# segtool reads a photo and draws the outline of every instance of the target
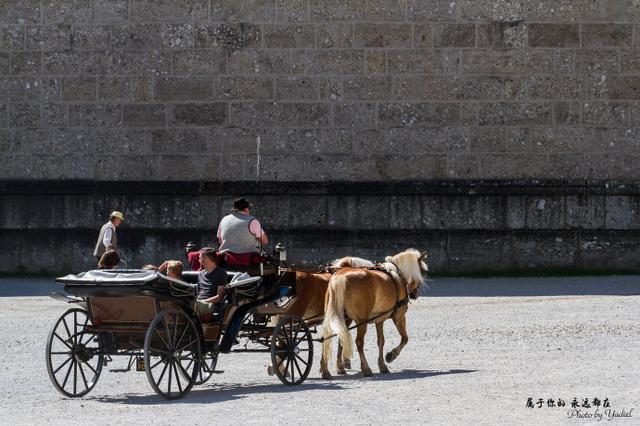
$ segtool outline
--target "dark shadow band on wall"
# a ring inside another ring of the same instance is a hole
[[[202,245],[215,245],[215,230],[221,217],[230,211],[232,198],[243,195],[250,198],[273,243],[280,240],[287,245],[291,258],[301,265],[320,264],[341,256],[352,255],[378,260],[409,247],[429,250],[429,265],[434,272],[455,273],[483,271],[569,269],[640,271],[640,182],[528,180],[480,180],[349,182],[105,182],[73,181],[0,181],[0,272],[68,272],[90,269],[96,262],[91,255],[99,227],[113,209],[124,210],[126,221],[118,233],[123,255],[131,267],[184,257],[182,247],[191,239]]]
[[[406,181],[268,181],[102,181],[78,180],[10,180],[0,181],[0,195],[59,194],[124,194],[169,195],[173,194],[192,195],[299,195],[455,195],[640,195],[640,181],[594,180],[556,180],[534,179],[484,180],[446,179],[448,180]]]

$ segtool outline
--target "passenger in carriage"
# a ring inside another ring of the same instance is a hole
[[[204,322],[209,321],[216,308],[216,304],[222,302],[225,294],[225,286],[227,283],[227,271],[218,266],[221,261],[220,255],[212,248],[207,247],[200,250],[199,260],[203,269],[198,273],[198,292],[195,309],[197,313]]]
[[[269,240],[258,219],[250,214],[251,204],[244,198],[239,198],[233,201],[233,211],[221,220],[217,232],[217,237],[220,244],[219,250],[225,257],[225,262],[228,267],[246,267],[266,262],[266,258],[261,255],[263,246],[267,245]]]
[[[106,250],[100,258],[98,262],[98,269],[115,269],[119,265],[120,261],[120,256],[116,250]]]
[[[158,271],[164,273],[169,277],[180,280],[182,280],[182,273],[184,269],[184,266],[182,262],[173,260],[166,261],[158,267]]]

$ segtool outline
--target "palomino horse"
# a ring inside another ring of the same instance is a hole
[[[325,294],[332,274],[328,272],[313,272],[296,271],[296,299],[294,303],[287,311],[287,315],[291,315],[298,316],[304,319],[311,325],[318,323],[323,320],[325,307]],[[332,262],[329,266],[328,270],[339,269],[345,267],[369,267],[374,265],[371,261],[356,257],[343,257]],[[268,374],[273,376],[274,372],[272,366],[268,366]],[[338,358],[341,358],[342,346],[338,346]],[[348,369],[350,365],[349,358],[345,362]]]
[[[345,374],[343,361],[352,357],[352,347],[351,336],[344,315],[357,324],[356,344],[360,356],[361,370],[364,376],[372,375],[364,354],[364,339],[368,323],[375,322],[379,350],[378,365],[381,373],[389,373],[383,354],[384,341],[383,322],[391,317],[401,337],[401,343],[386,355],[386,361],[391,362],[398,356],[408,341],[406,326],[406,316],[408,298],[417,298],[418,289],[424,282],[423,276],[427,271],[426,259],[427,253],[410,249],[393,256],[387,257],[378,269],[368,269],[344,268],[339,270],[331,277],[326,297],[323,351],[320,363],[320,369],[323,378],[330,379],[331,375],[328,369],[328,361],[331,351],[331,338],[333,334],[337,335],[343,348],[342,357],[338,357],[337,368],[338,374]]]

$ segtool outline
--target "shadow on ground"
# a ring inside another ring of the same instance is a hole
[[[148,405],[173,404],[177,403],[196,404],[213,403],[243,399],[253,394],[281,394],[285,395],[314,390],[323,390],[332,391],[345,389],[339,383],[349,380],[386,381],[408,380],[433,377],[443,375],[469,373],[477,371],[458,369],[445,371],[423,370],[413,370],[409,369],[383,375],[379,373],[365,379],[360,373],[343,376],[336,376],[333,380],[329,381],[319,378],[310,378],[304,383],[298,386],[287,386],[280,383],[255,383],[207,384],[193,388],[185,397],[179,400],[169,401],[155,394],[140,395],[136,394],[110,397],[106,396],[85,398],[84,399],[113,404]]]
[[[435,278],[427,281],[429,288],[422,288],[421,295],[427,297],[523,297],[546,296],[591,295],[640,295],[640,275],[628,275],[624,276],[588,276],[566,277],[544,277],[510,278],[506,277],[492,278]]]

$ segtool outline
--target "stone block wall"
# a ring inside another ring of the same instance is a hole
[[[388,252],[383,246],[433,245],[441,270],[547,267],[638,269],[637,215],[640,147],[640,3],[630,0],[116,0],[4,0],[0,2],[0,214],[0,270],[54,268],[51,263],[28,257],[52,244],[65,248],[70,268],[86,267],[77,244],[92,246],[94,229],[112,207],[127,210],[131,244],[164,259],[179,249],[180,234],[205,241],[231,197],[249,192],[278,238],[302,242],[300,258],[314,262],[332,257],[334,247],[378,257]],[[154,211],[176,211],[149,223],[128,207],[143,201]],[[165,183],[180,183],[173,193],[158,189]],[[490,259],[493,253],[504,253],[510,260]],[[613,249],[625,251],[614,260]],[[44,214],[55,207],[64,213]]]

